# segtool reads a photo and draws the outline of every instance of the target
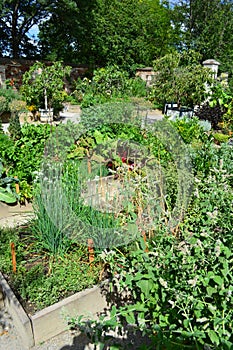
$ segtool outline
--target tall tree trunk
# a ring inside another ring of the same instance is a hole
[[[15,3],[12,15],[12,25],[11,32],[12,50],[12,54],[13,58],[18,58],[19,56],[19,45],[20,41],[18,35],[18,13],[20,2],[20,0],[19,0],[15,2]]]

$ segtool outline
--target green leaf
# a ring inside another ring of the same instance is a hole
[[[217,284],[221,286],[224,282],[222,278],[219,276],[215,276],[213,279]]]
[[[111,318],[115,317],[117,312],[116,307],[117,306],[113,305],[111,310],[110,315]]]
[[[144,292],[144,294],[147,299],[150,295],[150,290],[152,286],[153,282],[150,280],[141,280],[136,282],[136,284],[141,290],[143,294]]]
[[[126,320],[128,324],[135,324],[135,318],[133,312],[129,312],[131,313],[127,313],[125,316]]]
[[[104,138],[104,136],[100,131],[96,130],[95,130],[93,134],[93,135],[95,139],[97,144],[101,144],[103,142]]]
[[[207,292],[208,296],[213,296],[211,295],[217,292],[215,288],[211,287],[207,287]]]
[[[208,331],[208,335],[210,339],[213,344],[219,345],[219,338],[216,332],[210,329]]]
[[[13,194],[8,192],[6,189],[0,188],[0,201],[7,202],[5,203],[11,204],[16,202],[16,198]]]
[[[184,319],[183,323],[185,328],[189,328],[190,321],[188,319]]]

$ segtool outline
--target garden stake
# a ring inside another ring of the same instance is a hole
[[[138,215],[139,221],[138,219],[139,226],[142,222],[142,211],[143,211],[141,206],[138,206]],[[146,246],[145,251],[145,252],[149,252],[148,251],[147,239],[146,234],[144,230],[142,230],[142,234],[143,238],[144,241]]]
[[[92,239],[88,239],[88,244],[89,260],[91,266],[94,261],[94,243]]]
[[[143,240],[144,240],[146,248],[145,247],[145,252],[146,252],[150,251],[148,249],[147,239],[145,231],[142,231]]]
[[[11,251],[12,259],[13,273],[16,273],[16,256],[15,249],[15,245],[12,241],[11,246]]]
[[[20,190],[19,188],[19,184],[17,183],[15,183],[16,194],[19,194]],[[17,176],[14,176],[15,179],[17,179]]]
[[[91,174],[91,167],[90,154],[88,149],[86,149],[87,157],[87,162],[88,174]]]

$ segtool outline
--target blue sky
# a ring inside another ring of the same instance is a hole
[[[34,39],[36,39],[39,32],[38,26],[36,25],[35,25],[29,30],[28,34],[30,38],[33,38],[34,35]]]

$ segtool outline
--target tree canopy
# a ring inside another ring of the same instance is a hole
[[[231,62],[233,55],[233,0],[179,0],[175,2],[173,9],[173,23],[176,29],[176,33],[179,33],[178,39],[176,43],[178,49],[181,51],[189,49],[193,49],[201,54],[203,60],[211,58],[218,59],[221,63],[221,67],[223,70],[227,70],[231,69]]]
[[[170,13],[167,7],[161,4],[159,0],[147,0],[143,1],[135,0],[98,0],[98,9],[94,15],[94,25],[92,39],[92,49],[98,65],[114,64],[115,63],[127,69],[134,64],[138,64],[151,65],[152,60],[167,53],[170,47],[170,36],[172,29],[170,23]]]
[[[231,60],[233,56],[233,0],[162,0],[91,0],[0,0],[0,56],[35,58],[54,60],[62,60],[69,63],[86,64],[94,68],[98,66],[117,65],[129,71],[138,65],[151,66],[154,60],[174,51],[182,52],[190,50],[194,50],[200,54],[200,62],[206,59],[213,58],[219,60],[221,64],[220,69],[232,73]],[[33,42],[30,38],[30,30],[35,25],[39,28],[38,43]]]
[[[36,56],[38,48],[30,39],[29,31],[34,25],[38,25],[41,21],[46,19],[49,15],[53,1],[41,0],[0,0],[0,55],[8,55],[14,58],[23,57],[21,56],[31,57]]]
[[[172,29],[170,23],[170,14],[169,9],[158,0],[148,0],[144,1],[136,0],[95,0],[91,2],[83,1],[68,1],[59,0],[54,10],[48,21],[43,22],[40,26],[40,42],[42,46],[42,55],[45,57],[65,59],[64,60],[103,66],[110,64],[116,64],[125,68],[137,64],[149,65],[156,57],[166,53],[171,44],[170,35]]]

